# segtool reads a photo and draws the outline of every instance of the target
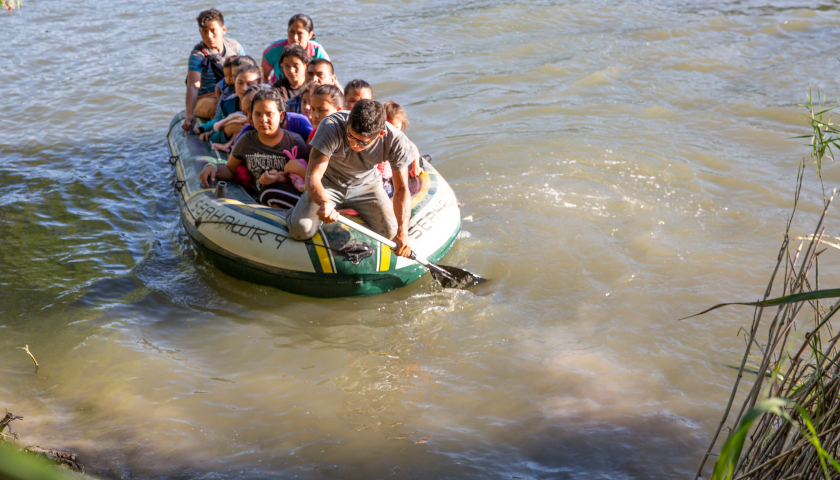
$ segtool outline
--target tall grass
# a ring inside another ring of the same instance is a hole
[[[700,477],[723,429],[730,419],[735,426],[720,449],[712,476],[713,480],[736,479],[771,479],[840,478],[840,464],[835,460],[840,452],[840,333],[835,333],[831,320],[840,308],[840,289],[819,290],[820,259],[829,249],[840,248],[826,233],[825,219],[837,190],[823,200],[823,210],[811,235],[791,238],[791,224],[799,203],[801,188],[807,164],[803,162],[798,170],[793,209],[787,223],[775,266],[761,301],[741,303],[756,307],[748,333],[746,346],[735,382],[721,421],[699,466],[694,480]],[[825,108],[823,100],[816,106],[809,91],[806,107],[812,134],[796,138],[811,138],[809,145],[822,186],[821,166],[824,158],[833,158],[833,148],[838,148],[838,130],[832,125],[829,113],[835,107]],[[755,380],[733,418],[731,413],[749,357],[759,359]],[[782,289],[778,298],[770,299],[773,287],[779,283]],[[831,299],[828,305],[820,300]]]
[[[2,0],[2,8],[6,9],[11,15],[15,9],[20,9],[22,4],[22,0]]]

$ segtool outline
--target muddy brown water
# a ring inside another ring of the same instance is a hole
[[[91,472],[112,478],[685,478],[692,474],[724,408],[744,342],[737,335],[752,311],[734,308],[682,322],[676,320],[720,301],[759,298],[769,276],[790,206],[797,164],[806,153],[801,104],[810,86],[836,98],[840,91],[836,45],[840,44],[840,11],[831,2],[497,2],[257,2],[222,5],[230,34],[253,56],[284,34],[286,18],[299,11],[309,13],[343,83],[357,77],[373,83],[376,98],[403,103],[411,120],[408,134],[434,161],[462,201],[463,234],[444,262],[466,268],[493,281],[473,291],[441,290],[427,277],[402,290],[359,299],[313,300],[234,280],[201,260],[180,225],[164,137],[169,118],[182,107],[187,54],[198,37],[194,17],[205,5],[192,2],[55,2],[27,0],[20,15],[0,17],[5,43],[0,134],[0,405],[26,418],[17,427],[24,443],[74,449]],[[797,231],[805,234],[815,221],[821,193],[809,169]],[[837,181],[837,166],[829,162],[823,174],[829,187]],[[21,349],[27,343],[42,366],[37,371]]]

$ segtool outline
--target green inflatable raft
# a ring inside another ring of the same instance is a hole
[[[225,164],[228,155],[210,149],[207,143],[181,129],[184,116],[183,112],[172,119],[167,137],[171,153],[170,161],[175,171],[175,188],[183,225],[196,246],[210,262],[227,274],[246,281],[275,287],[288,292],[315,297],[339,297],[371,295],[388,291],[410,284],[426,273],[425,268],[406,258],[396,256],[388,247],[336,222],[323,226],[313,238],[303,242],[294,240],[290,237],[285,220],[288,210],[267,207],[260,204],[242,187],[232,182],[205,188],[201,185],[198,175],[207,163]],[[432,262],[438,262],[449,250],[460,232],[461,220],[458,202],[450,186],[432,166],[426,163],[424,174],[409,181],[412,195],[409,234],[412,249]],[[363,224],[362,220],[357,216],[351,218]]]

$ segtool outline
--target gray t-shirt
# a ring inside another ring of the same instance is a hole
[[[276,145],[270,146],[263,143],[259,140],[258,131],[252,129],[241,136],[236,142],[230,155],[246,161],[246,167],[253,177],[255,182],[255,188],[261,190],[263,186],[258,181],[263,172],[271,170],[282,171],[290,157],[286,152],[293,153],[293,148],[297,146],[296,158],[308,159],[308,149],[303,139],[298,134],[285,130],[283,139]]]
[[[395,171],[407,166],[420,155],[410,141],[400,130],[386,122],[386,133],[382,138],[377,138],[371,146],[360,152],[353,151],[350,147],[346,135],[349,111],[339,111],[321,121],[310,144],[330,159],[324,176],[334,183],[346,188],[370,184],[377,181],[381,182],[381,175],[375,166],[387,160]]]

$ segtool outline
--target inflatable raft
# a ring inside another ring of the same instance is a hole
[[[288,292],[316,297],[364,296],[385,292],[411,283],[427,272],[422,266],[406,258],[396,256],[388,247],[336,222],[323,226],[313,238],[303,242],[290,238],[285,219],[289,210],[263,206],[238,184],[230,182],[203,188],[198,176],[207,163],[225,164],[228,155],[210,149],[207,143],[181,129],[183,112],[172,119],[167,137],[171,153],[169,160],[175,171],[175,188],[183,225],[195,245],[210,262],[227,274],[246,281],[275,287]],[[458,203],[453,191],[440,174],[427,162],[424,173],[410,182],[411,197],[410,242],[412,249],[432,262],[438,262],[449,250],[460,232],[461,222]],[[353,220],[363,223],[359,216]]]

